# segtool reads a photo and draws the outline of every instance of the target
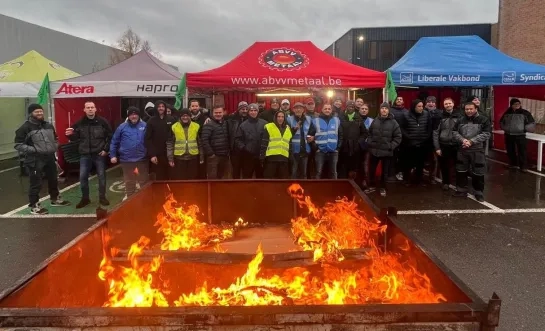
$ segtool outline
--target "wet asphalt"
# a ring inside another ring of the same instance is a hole
[[[478,213],[483,210],[490,210],[490,205],[484,205],[473,200],[451,197],[452,191],[443,192],[438,184],[424,187],[408,188],[398,184],[390,184],[387,198],[372,194],[371,199],[380,207],[395,206],[399,211],[426,212],[419,215],[400,214],[398,217],[423,244],[441,260],[464,282],[484,299],[489,299],[494,291],[503,299],[499,331],[537,331],[545,328],[545,305],[540,301],[545,294],[545,213]],[[95,220],[87,218],[70,219],[54,218],[0,218],[0,291],[10,286],[42,261],[89,227]],[[534,174],[507,171],[503,165],[490,162],[485,191],[485,199],[493,208],[510,209],[545,208],[545,197],[541,192],[541,185],[545,186],[545,178]],[[5,213],[26,203],[27,178],[18,178],[18,171],[0,173],[0,212]],[[429,210],[472,210],[478,212],[467,214],[454,213],[432,215]],[[64,186],[77,180],[72,177]]]

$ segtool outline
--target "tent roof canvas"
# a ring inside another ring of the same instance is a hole
[[[116,64],[102,70],[72,79],[68,80],[70,82],[103,82],[108,81],[112,82],[135,81],[179,81],[182,75],[181,73],[158,59],[147,51],[141,51],[136,54]]]
[[[46,74],[48,72],[50,81],[62,80],[80,76],[79,74],[61,66],[43,56],[35,50],[32,50],[17,58],[0,65],[0,82],[42,82]]]
[[[311,41],[293,41],[289,42],[256,42],[232,60],[224,65],[214,69],[196,73],[187,73],[187,88],[216,89],[258,88],[277,88],[281,87],[304,88],[310,87],[323,88],[336,88],[359,87],[380,88],[384,87],[386,78],[384,73],[360,67],[334,57],[318,48]]]
[[[530,85],[534,84],[545,85],[545,66],[526,62],[509,56],[501,52],[477,36],[455,36],[451,37],[423,37],[396,63],[390,69],[394,84],[404,86],[481,86],[504,85]]]

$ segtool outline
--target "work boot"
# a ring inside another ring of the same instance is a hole
[[[59,196],[55,199],[51,200],[50,206],[51,205],[53,207],[61,207],[70,205],[70,202],[66,201],[65,201]]]
[[[46,208],[40,207],[42,206],[38,203],[37,203],[33,206],[31,206],[31,214],[36,215],[44,215],[48,214],[48,210]]]
[[[78,204],[76,205],[76,209],[80,209],[85,207],[91,203],[90,199],[88,198],[82,198]]]
[[[109,206],[110,204],[109,200],[108,200],[104,197],[105,198],[100,198],[99,201],[100,205],[105,206]]]

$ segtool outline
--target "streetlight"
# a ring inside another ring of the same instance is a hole
[[[363,35],[359,36],[358,40],[360,41],[364,41],[364,39],[365,39]]]

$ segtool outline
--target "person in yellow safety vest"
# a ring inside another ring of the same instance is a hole
[[[264,163],[264,178],[273,179],[285,179],[289,178],[289,166],[290,142],[292,138],[292,134],[291,130],[287,125],[285,114],[281,111],[276,111],[273,122],[266,124],[261,144],[260,160]]]
[[[199,136],[200,125],[192,121],[189,109],[184,108],[179,112],[180,120],[172,125],[171,133],[167,143],[167,155],[170,166],[174,168],[172,179],[179,180],[194,180],[198,178],[198,174],[199,164],[204,163],[204,155],[202,152]]]

